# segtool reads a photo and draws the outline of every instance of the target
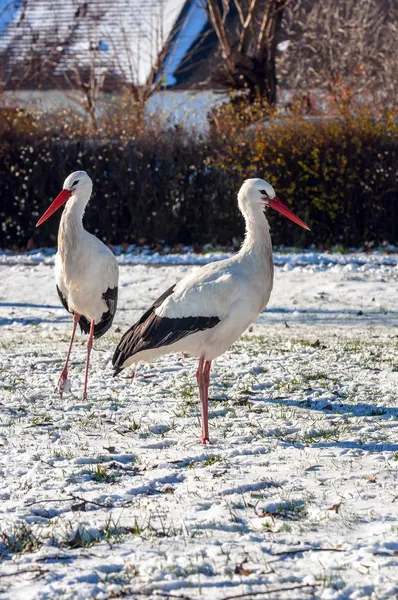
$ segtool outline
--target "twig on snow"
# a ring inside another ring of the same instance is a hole
[[[161,592],[153,590],[151,594],[152,595],[156,595],[165,598],[177,600],[194,600],[190,597],[185,595],[178,595],[172,594],[165,592]]]
[[[295,549],[272,553],[271,556],[273,556],[292,555],[310,551],[317,552],[344,552],[344,550],[343,549],[335,548],[321,548],[305,547],[307,548]]]
[[[67,498],[61,498],[45,499],[32,502],[25,505],[26,506],[32,506],[36,504],[46,503],[51,502],[69,502],[75,500],[79,501],[86,504],[91,504],[103,508],[113,508],[113,504],[105,504],[90,500],[72,494]]]
[[[254,596],[267,595],[283,592],[287,592],[301,589],[318,587],[321,584],[300,584],[295,586],[276,588],[269,590],[258,592],[252,592],[236,595],[227,596],[222,598],[221,600],[236,600],[244,598],[250,598]]]
[[[68,561],[73,560],[73,557],[66,554],[60,554],[60,553],[56,555],[49,555],[41,557],[36,558],[36,562],[57,561]]]
[[[282,592],[286,592],[303,589],[314,588],[319,586],[321,584],[300,584],[295,586],[276,588],[269,590],[254,592],[250,592],[241,594],[225,596],[220,600],[238,600],[246,598],[250,598],[256,596],[263,596]],[[158,596],[172,600],[193,600],[192,597],[184,595],[177,595],[159,591],[153,590],[152,589],[151,594],[152,595]],[[142,595],[148,595],[148,592],[141,592]]]
[[[61,499],[59,498],[54,498],[52,499],[44,499],[40,500],[25,504],[26,507],[29,507],[38,504],[52,502],[69,502],[74,499],[72,498]]]
[[[35,578],[40,577],[38,576],[43,575],[48,572],[48,569],[42,569],[40,566],[39,568],[31,569],[23,569],[8,573],[2,573],[0,574],[0,578],[3,577],[13,577],[22,574],[31,573],[35,575]]]
[[[168,598],[170,600],[194,600],[193,598],[185,595],[181,595],[158,591],[154,590],[140,591],[125,590],[120,592],[117,596],[112,596],[112,598],[120,598],[133,595],[135,597],[140,597],[159,596],[164,598]]]
[[[90,500],[85,499],[81,497],[71,494],[71,498],[74,500],[79,500],[77,501],[83,502],[87,504],[91,504],[102,508],[113,508],[113,505],[111,504],[105,504]]]

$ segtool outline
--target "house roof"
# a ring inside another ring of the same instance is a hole
[[[397,81],[394,59],[397,53],[398,0],[370,0],[362,3],[357,0],[325,0],[321,2],[310,0],[301,0],[294,2],[287,2],[280,27],[277,33],[277,62],[278,88],[307,91],[311,88],[328,87],[333,79],[333,73],[338,72],[350,82],[356,75],[356,71],[362,71],[364,88],[370,80],[383,90],[388,85],[392,90]],[[176,89],[209,88],[224,87],[219,76],[222,59],[217,37],[210,23],[205,8],[206,0],[187,0],[169,37],[167,48],[165,76],[166,84]],[[241,28],[237,6],[239,2],[231,0],[218,0],[220,11],[224,15],[224,6],[228,4],[226,27],[232,47],[237,42]],[[264,4],[264,0],[257,5],[260,12]]]
[[[213,89],[217,87],[212,76],[221,63],[220,51],[217,36],[210,22],[206,7],[206,2],[202,0],[186,0],[178,18],[170,34],[166,47],[167,51],[164,63],[164,77],[166,85],[175,89],[209,88]],[[228,14],[228,27],[233,27],[238,14],[234,4],[230,2],[230,8]],[[222,5],[222,0],[218,3]]]
[[[204,0],[0,0],[0,89],[63,89],[77,86],[77,74],[86,82],[93,74],[104,79],[102,90],[112,91],[123,83],[141,85],[155,76],[157,82],[171,89],[217,88],[217,73],[222,62],[217,37],[209,21]],[[333,49],[338,69],[344,57],[348,76],[352,71],[352,64],[359,60],[355,53],[358,46],[354,33],[358,29],[372,41],[372,52],[366,52],[368,43],[360,56],[360,64],[383,86],[385,79],[379,58],[389,54],[388,49],[396,46],[396,10],[398,0],[372,0],[374,7],[379,7],[375,18],[372,12],[365,16],[378,26],[378,35],[373,35],[372,27],[357,26],[358,14],[362,9],[352,0],[353,13],[350,25],[346,31],[341,28],[340,44],[330,45],[331,25],[324,27],[324,15],[321,9],[316,14],[316,7],[323,7],[324,3],[314,3],[308,0],[287,5],[287,18],[283,20],[278,36],[278,50],[277,65],[280,87],[307,89],[328,76],[322,73]],[[239,28],[239,15],[234,1],[230,0],[226,24],[232,41]],[[336,19],[333,0],[325,1],[325,15],[331,20]],[[349,32],[351,32],[351,50],[340,59],[340,51]],[[156,66],[159,55],[165,58],[162,70],[157,73]],[[338,5],[345,16],[343,0]],[[218,0],[221,9],[225,0]]]
[[[77,68],[83,80],[95,71],[96,76],[105,75],[105,89],[111,90],[122,81],[139,85],[146,82],[184,4],[184,0],[64,0],[55,2],[51,0],[0,0],[0,79],[6,89],[35,88],[49,89],[73,84]]]

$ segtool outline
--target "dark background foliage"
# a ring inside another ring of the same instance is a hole
[[[109,243],[136,243],[144,239],[149,243],[185,244],[231,243],[232,239],[243,235],[243,222],[236,205],[236,194],[243,179],[259,175],[274,185],[279,197],[310,225],[312,232],[306,232],[275,213],[269,215],[274,244],[327,247],[332,245],[361,246],[369,242],[398,242],[397,174],[398,170],[398,137],[396,124],[385,119],[378,121],[366,116],[334,119],[314,123],[301,118],[282,123],[272,121],[265,125],[237,127],[232,123],[212,131],[206,138],[180,128],[145,130],[131,141],[111,138],[87,141],[36,127],[25,116],[23,121],[9,121],[0,140],[0,247],[15,249],[36,246],[55,245],[59,216],[55,216],[39,229],[35,229],[35,222],[59,192],[65,177],[74,170],[86,169],[94,181],[94,192],[85,216],[85,227]]]

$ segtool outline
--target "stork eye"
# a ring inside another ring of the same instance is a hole
[[[260,190],[260,193],[268,198],[269,197],[266,191],[264,190]]]
[[[79,180],[77,180],[73,182],[72,187],[78,184],[79,182]]]

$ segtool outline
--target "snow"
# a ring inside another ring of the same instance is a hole
[[[14,63],[27,58],[33,50],[49,55],[59,48],[66,49],[58,59],[53,75],[59,75],[69,71],[78,64],[80,69],[89,68],[94,61],[97,74],[105,70],[121,75],[128,81],[140,86],[146,82],[184,4],[184,0],[116,0],[111,3],[104,2],[78,3],[74,0],[64,0],[55,10],[51,10],[51,2],[47,0],[37,0],[30,2],[0,0],[0,49],[12,54]]]
[[[346,253],[312,250],[297,251],[289,248],[274,250],[274,263],[278,266],[283,266],[286,270],[295,269],[299,267],[315,270],[329,270],[335,267],[363,271],[370,269],[384,269],[389,270],[398,266],[398,253],[394,247],[394,252],[377,249],[373,252],[351,251]],[[147,264],[158,265],[162,264],[177,265],[181,264],[200,265],[230,257],[233,253],[220,248],[215,248],[210,245],[204,247],[204,253],[195,253],[191,247],[185,246],[178,252],[174,252],[166,246],[162,252],[152,250],[148,247],[142,247],[131,245],[125,250],[120,246],[112,247],[120,264]],[[0,250],[0,264],[43,264],[54,265],[55,248],[42,248],[20,253],[8,250]]]
[[[165,89],[155,93],[149,98],[146,108],[149,116],[153,115],[170,125],[178,124],[188,129],[192,129],[197,132],[206,133],[209,128],[209,121],[208,116],[210,109],[214,108],[229,99],[226,94],[209,90],[196,91],[190,90],[169,90]]]
[[[285,52],[288,48],[290,44],[290,40],[285,40],[277,44],[277,50],[279,50],[281,52]]]
[[[182,256],[170,255],[167,265],[155,265],[131,249],[133,265],[122,264],[128,254],[120,254],[120,303],[112,331],[95,343],[87,401],[81,402],[86,340],[80,335],[73,351],[70,375],[71,392],[61,401],[53,391],[67,348],[72,320],[59,304],[54,284],[51,250],[20,256],[2,255],[0,299],[0,471],[2,477],[0,515],[0,597],[17,600],[162,597],[223,599],[241,594],[267,593],[259,598],[340,600],[393,599],[398,593],[397,491],[398,427],[397,387],[398,377],[397,311],[398,273],[395,254],[276,253],[275,288],[268,308],[234,346],[214,363],[210,387],[210,447],[200,446],[199,406],[195,382],[196,361],[173,355],[139,367],[134,380],[130,370],[113,379],[109,363],[119,336],[164,289],[199,265],[171,263]],[[216,256],[204,254],[197,262]]]

